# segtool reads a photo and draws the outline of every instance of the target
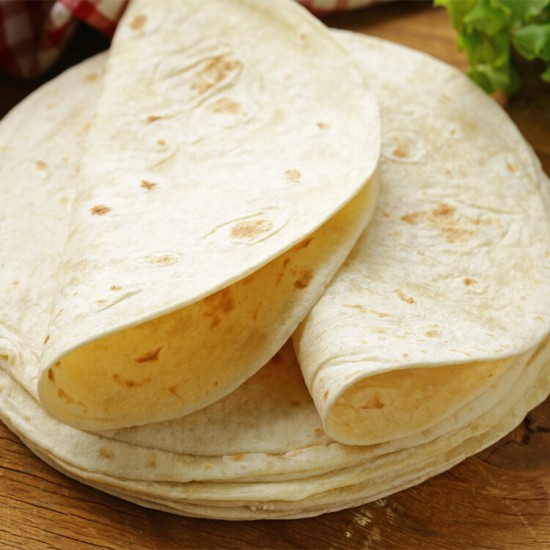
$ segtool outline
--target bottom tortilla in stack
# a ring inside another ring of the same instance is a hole
[[[225,398],[185,417],[149,425],[95,433],[80,431],[50,418],[34,398],[34,388],[16,383],[7,366],[0,373],[0,413],[4,422],[41,458],[75,479],[142,505],[191,516],[230,519],[295,518],[315,515],[365,503],[422,482],[492,444],[514,428],[550,391],[550,186],[532,152],[503,112],[458,72],[422,54],[378,40],[353,35],[338,34],[378,96],[382,114],[384,145],[380,199],[374,220],[327,291],[293,338],[300,365],[290,341],[262,370]]]

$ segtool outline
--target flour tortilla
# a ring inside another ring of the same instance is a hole
[[[161,2],[132,1],[117,30],[109,56],[102,93],[85,142],[61,265],[57,272],[57,288],[41,359],[40,398],[45,408],[58,419],[89,430],[142,424],[185,415],[225,396],[265,364],[283,344],[319,296],[368,221],[376,192],[373,177],[379,155],[380,132],[376,102],[366,90],[347,53],[316,19],[292,1],[244,0],[169,0]]]
[[[92,486],[146,506],[192,516],[231,519],[293,518],[315,515],[357,505],[414,485],[448,468],[493,443],[516,426],[529,410],[545,399],[550,391],[550,340],[543,338],[532,347],[514,355],[497,359],[499,375],[492,382],[425,430],[379,444],[356,446],[340,444],[327,435],[302,376],[290,341],[266,366],[225,398],[184,417],[142,426],[91,433],[63,424],[47,413],[36,398],[35,386],[39,371],[38,359],[31,345],[14,349],[12,334],[28,334],[40,317],[47,318],[38,299],[28,300],[43,281],[29,255],[29,274],[7,293],[15,308],[3,324],[2,352],[5,356],[0,373],[0,414],[4,422],[39,456],[61,471]],[[87,119],[80,109],[90,91],[86,76],[92,68],[99,70],[101,59],[92,60],[74,69],[38,93],[11,115],[12,130],[33,113],[35,121],[49,111],[41,109],[64,89],[71,89],[71,100],[52,106],[65,114],[61,138],[53,121],[43,126],[47,140],[37,138],[32,151],[56,150],[55,139],[77,142],[79,125]],[[57,228],[48,226],[43,204],[51,216],[66,192],[61,179],[53,176],[23,195],[27,212],[44,229],[33,234],[38,246],[28,251],[38,254]],[[418,54],[376,39],[341,37],[347,42],[360,40],[362,56],[377,67],[381,58],[388,64],[414,61]],[[21,181],[36,182],[35,157],[20,167],[33,177]],[[32,141],[32,130],[20,129],[13,143]],[[427,69],[448,71],[438,63],[422,56]],[[9,150],[4,159],[14,171],[22,156],[10,157]],[[386,106],[385,97],[400,92],[396,86],[379,95]],[[538,176],[543,194],[549,183],[541,172]],[[36,307],[32,310],[24,310],[25,299]],[[419,102],[423,96],[413,94],[408,101]],[[530,166],[538,173],[539,168],[534,160]],[[62,162],[56,169],[70,170]],[[389,78],[388,70],[377,78]],[[7,120],[0,127],[5,132]]]
[[[295,335],[294,341],[304,376],[329,435],[342,443],[369,445],[419,433],[480,394],[505,372],[501,359],[517,356],[539,344],[550,332],[550,210],[549,187],[532,152],[501,107],[456,70],[432,60],[425,55],[371,41],[365,54],[366,39],[346,35],[345,44],[380,100],[383,131],[381,172],[382,190],[373,221],[358,242],[342,269]]]

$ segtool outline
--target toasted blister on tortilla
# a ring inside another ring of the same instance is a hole
[[[12,223],[19,236],[10,244],[15,251],[21,241],[39,267],[44,242],[32,239],[26,224],[57,226],[46,251],[60,264],[33,274],[41,280],[33,287],[50,319],[41,337],[39,393],[43,406],[60,420],[89,430],[142,424],[188,414],[228,394],[260,368],[276,353],[306,314],[341,263],[371,216],[377,192],[375,171],[379,157],[380,127],[375,97],[367,91],[349,55],[321,23],[292,1],[198,0],[151,2],[139,0],[132,2],[118,28],[106,65],[101,94],[89,74],[83,78],[99,97],[94,113],[91,95],[73,109],[90,113],[77,132],[83,149],[76,173],[52,192],[71,195],[71,208],[49,213],[47,202],[42,205],[44,216]],[[52,168],[74,148],[64,137],[42,162],[48,169],[38,170],[40,178],[53,178]],[[46,139],[62,126],[47,117],[31,129]],[[25,137],[13,132],[14,118],[5,121],[3,143]],[[8,163],[1,168],[11,179],[24,177]],[[22,279],[17,270],[27,268],[14,257],[13,278]],[[59,100],[72,102],[72,90],[65,90]],[[103,68],[89,66],[84,72],[103,74]],[[2,217],[21,217],[13,209]]]
[[[530,148],[502,109],[456,70],[418,53],[347,34],[341,37],[380,101],[383,135],[380,196],[374,218],[327,290],[293,338],[305,379],[330,437],[347,444],[373,444],[421,432],[483,392],[505,371],[506,360],[535,347],[550,333],[550,206],[548,182]]]
[[[368,229],[297,334],[257,372],[224,397],[190,414],[137,426],[85,431],[51,416],[38,398],[37,383],[41,373],[43,341],[48,333],[64,244],[73,226],[68,222],[85,130],[94,113],[88,99],[98,93],[105,57],[94,58],[72,69],[30,97],[0,124],[0,143],[3,148],[2,179],[8,201],[19,206],[19,215],[2,203],[2,294],[5,298],[0,335],[0,417],[38,456],[65,474],[107,492],[142,505],[191,516],[230,519],[296,518],[316,515],[362,504],[422,482],[488,446],[513,429],[550,391],[550,344],[547,321],[530,318],[536,299],[543,318],[548,296],[547,255],[531,262],[528,249],[550,252],[547,215],[550,210],[550,185],[529,148],[502,112],[457,72],[422,54],[376,39],[339,33],[337,38],[351,50],[369,87],[378,95],[384,127],[383,140],[386,158],[380,172],[381,194],[371,233]],[[302,297],[301,292],[319,292],[362,231],[357,209],[369,217],[377,187],[373,181],[319,228],[263,266],[247,284],[247,276],[225,293],[211,294],[211,301],[247,303],[246,286],[261,278],[266,285],[260,296],[265,305],[266,339],[287,319],[288,306],[280,305],[277,295]],[[526,191],[510,176],[494,178],[482,169],[485,162],[499,166],[492,140],[480,129],[468,136],[485,155],[469,157],[470,163],[478,162],[479,186],[489,187],[478,196],[459,154],[468,145],[457,139],[455,160],[443,145],[453,135],[436,102],[457,103],[456,85],[481,126],[499,127],[499,139],[514,146],[503,153],[522,160],[511,160]],[[528,201],[514,216],[499,218],[499,223],[519,223],[498,238],[468,233],[479,244],[458,240],[437,248],[436,235],[454,233],[456,217],[476,213],[478,199],[492,215]],[[389,437],[380,437],[383,421],[363,416],[369,407],[335,419],[352,428],[344,433],[323,404],[325,364],[334,375],[336,363],[343,366],[328,390],[339,396],[358,387],[375,413],[388,415]],[[392,368],[365,372],[362,348],[385,333],[388,339],[376,357],[386,353]],[[460,315],[483,326],[485,316],[491,319],[505,353],[481,338],[477,341]],[[503,271],[499,280],[489,263],[501,261],[510,271],[521,269],[523,299],[512,296],[514,275]],[[359,263],[364,239],[376,239],[381,252],[372,262]],[[383,325],[358,324],[350,313],[374,313]],[[503,339],[510,326],[508,299],[516,305],[516,332]],[[449,208],[447,225],[420,221],[420,211],[438,219]],[[433,322],[447,339],[429,348],[426,343],[439,336],[424,325]],[[391,386],[382,380],[370,389],[367,381],[386,372],[395,377]],[[301,268],[313,267],[320,280],[306,285]],[[213,336],[202,341],[209,353],[224,353]],[[338,310],[342,280],[349,284],[349,299]],[[396,135],[418,137],[392,149]],[[426,135],[415,111],[434,124]],[[484,278],[474,259],[486,255]],[[348,365],[363,367],[362,376],[349,375]],[[433,183],[425,189],[413,166]],[[523,234],[523,247],[507,246],[519,234]],[[437,299],[410,317],[432,293]],[[540,231],[534,235],[529,216],[538,218]],[[141,335],[145,351],[155,352],[147,336]],[[335,439],[360,438],[362,445],[351,445]],[[394,115],[399,118],[399,132],[388,124]],[[463,273],[465,257],[473,258],[470,271]],[[431,82],[430,100],[420,83]],[[405,244],[397,230],[411,231]],[[456,279],[444,280],[453,266]],[[6,182],[20,181],[19,192]],[[429,351],[435,360],[430,362],[421,354]],[[327,299],[335,314],[329,321]],[[205,350],[203,370],[210,367]],[[458,210],[466,202],[473,211]],[[477,289],[477,299],[465,299]],[[243,322],[243,334],[253,326]],[[372,402],[367,392],[379,392]],[[137,386],[127,383],[127,394]],[[153,366],[151,358],[140,366]]]

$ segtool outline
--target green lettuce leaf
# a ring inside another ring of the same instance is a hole
[[[550,0],[435,0],[435,5],[447,8],[453,27],[458,31],[457,46],[465,51],[469,66],[467,75],[489,93],[502,90],[509,94],[516,92],[521,84],[520,76],[515,64],[514,55],[522,57],[530,61],[537,59],[544,62],[545,69],[541,76],[544,81],[550,81]]]

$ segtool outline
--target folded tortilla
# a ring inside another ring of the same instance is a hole
[[[514,358],[541,343],[550,332],[550,191],[537,159],[505,112],[491,99],[456,70],[411,51],[369,41],[369,55],[365,55],[365,38],[346,36],[345,44],[380,100],[383,134],[381,170],[382,188],[375,215],[334,280],[293,338],[302,370],[328,434],[341,443],[370,445],[422,432],[481,394],[505,373],[508,358]]]
[[[516,315],[517,333],[527,334],[520,346],[518,337],[512,334],[513,353],[499,354],[494,351],[475,359],[481,375],[470,364],[445,362],[440,368],[464,388],[445,412],[436,414],[429,426],[419,430],[413,414],[411,431],[387,424],[394,437],[383,442],[360,445],[342,444],[325,432],[326,414],[320,416],[300,369],[290,341],[261,370],[221,400],[185,416],[140,426],[91,432],[81,430],[55,419],[37,399],[36,385],[40,374],[40,352],[55,288],[54,277],[65,236],[58,222],[65,218],[83,140],[80,134],[92,115],[84,104],[94,94],[105,59],[101,56],[79,65],[29,98],[0,125],[5,183],[9,172],[18,178],[20,194],[6,184],[6,192],[17,193],[20,217],[6,207],[0,220],[10,238],[3,241],[2,262],[15,270],[11,255],[19,251],[18,280],[5,276],[2,288],[7,301],[1,325],[0,417],[38,455],[59,470],[94,487],[142,505],[191,516],[230,519],[290,518],[311,516],[365,503],[409,487],[449,468],[491,444],[514,428],[529,410],[545,399],[550,391],[550,341],[547,328],[538,332],[522,326],[530,321]],[[424,88],[411,84],[430,78],[432,98],[452,97],[454,86],[463,86],[465,102],[488,124],[499,124],[500,133],[516,145],[511,154],[520,156],[523,184],[528,186],[529,205],[513,218],[521,225],[507,237],[485,240],[479,249],[500,248],[509,268],[525,258],[525,251],[506,246],[507,240],[530,226],[529,217],[541,209],[550,212],[550,185],[527,146],[505,116],[457,72],[422,54],[372,38],[340,34],[339,38],[358,58],[363,76],[379,96],[383,121],[389,121],[403,109],[422,107],[422,115],[434,123],[434,129],[449,129],[438,110],[433,116]],[[415,163],[425,176],[440,175],[427,190],[419,186],[413,170],[408,173],[410,185],[401,186],[391,170],[401,170],[403,162],[384,161],[381,174],[381,201],[375,215],[373,231],[379,231],[386,214],[401,217],[400,211],[386,210],[389,199],[395,208],[419,201],[431,213],[429,197],[443,195],[451,207],[456,205],[455,192],[475,203],[471,180],[462,173],[451,186],[445,170],[454,170],[448,154],[441,158],[446,134],[429,138],[436,146]],[[479,182],[492,188],[495,208],[508,197],[509,206],[528,199],[512,179],[493,179],[479,167]],[[379,317],[392,324],[382,327],[359,326],[353,334],[365,341],[383,327],[395,347],[405,346],[400,327],[407,327],[407,316]],[[450,322],[440,324],[460,341],[462,325],[452,329],[452,287],[439,289],[441,315]],[[302,358],[310,323],[343,276],[339,274],[294,339]],[[523,274],[525,298],[540,291],[544,274],[538,261],[530,275]],[[459,269],[463,254],[475,254],[464,242],[450,243],[443,260]],[[364,282],[372,272],[366,263],[347,281],[358,290],[353,300],[365,300]],[[435,377],[429,391],[422,385],[424,414],[429,415],[434,397],[448,379]],[[401,117],[399,135],[418,135],[428,147],[417,117]],[[319,353],[326,352],[325,332],[336,331],[348,318],[340,313],[319,333]],[[394,233],[381,243],[389,266],[394,260],[392,246],[404,246]],[[471,316],[483,317],[494,305],[481,298],[468,306]],[[488,163],[493,144],[482,131],[475,138]],[[417,246],[423,242],[413,234],[406,245],[411,258],[418,260]],[[549,237],[544,225],[536,238],[526,229],[525,242],[541,243]],[[413,273],[418,263],[401,261],[393,270]],[[400,400],[381,409],[399,419]],[[395,374],[410,376],[410,370],[419,365],[403,362]],[[384,138],[386,156],[394,135],[387,123]],[[442,345],[441,353],[452,354],[458,344],[453,341]],[[350,344],[349,335],[332,352],[341,358],[343,344]],[[301,364],[315,399],[315,385],[307,376],[307,365]],[[402,230],[417,229],[418,224],[402,221]],[[489,383],[479,383],[479,378],[494,373]],[[494,307],[496,319],[504,304],[498,301]],[[455,270],[462,286],[467,275]],[[387,292],[385,306],[390,306],[393,295]],[[24,142],[28,154],[24,155],[17,150]],[[400,391],[400,379],[389,390]],[[439,368],[422,364],[433,374]],[[414,341],[401,353],[411,353]],[[539,292],[541,311],[545,299]],[[314,241],[301,249],[311,250]],[[329,223],[337,220],[343,209]]]
[[[375,170],[379,156],[380,129],[375,99],[366,89],[347,52],[313,16],[292,1],[220,0],[168,0],[161,2],[138,0],[130,4],[114,38],[96,110],[81,125],[83,149],[67,210],[46,222],[65,232],[47,251],[60,263],[56,270],[41,273],[34,287],[51,320],[42,337],[39,389],[42,405],[56,418],[87,430],[135,425],[182,416],[216,401],[236,388],[268,361],[290,336],[334,274],[370,218],[376,196]],[[30,236],[36,229],[21,226],[38,222],[30,219],[14,225],[14,250],[21,240],[36,266],[41,244]],[[44,178],[54,177],[51,172],[67,146],[64,138],[53,152],[40,152]],[[3,178],[23,177],[6,163],[2,168]],[[32,128],[44,138],[49,130],[40,122]],[[73,102],[68,86],[58,100]],[[82,103],[91,103],[94,82],[87,82],[89,95]],[[56,280],[56,290],[46,289],[46,278]],[[88,80],[93,81],[99,70],[89,68]],[[17,148],[13,155],[26,156],[29,150]],[[16,257],[13,279],[20,279]],[[8,119],[4,135],[16,124]],[[75,104],[74,110],[94,111]],[[58,118],[77,115],[63,111]]]

